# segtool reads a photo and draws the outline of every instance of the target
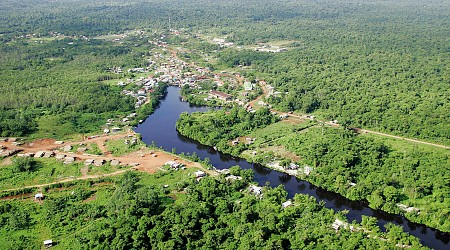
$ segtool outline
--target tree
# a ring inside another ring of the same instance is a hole
[[[38,164],[33,158],[27,157],[15,157],[13,160],[13,165],[12,163],[13,171],[16,172],[29,172],[33,171],[37,168]]]

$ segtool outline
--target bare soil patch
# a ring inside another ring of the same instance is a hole
[[[91,201],[96,200],[97,196],[95,195],[92,196],[82,201],[84,203]]]
[[[29,198],[33,197],[33,194],[31,193],[26,193],[28,194],[23,194],[8,196],[0,198],[0,200],[10,200],[24,198]]]

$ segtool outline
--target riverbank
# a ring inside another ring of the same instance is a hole
[[[210,110],[208,108],[193,106],[181,101],[179,97],[180,89],[175,87],[169,87],[167,95],[153,115],[142,124],[135,129],[142,135],[142,140],[148,145],[153,144],[163,148],[167,151],[176,151],[176,153],[185,153],[194,154],[202,159],[209,158],[208,162],[213,165],[218,169],[229,168],[233,166],[238,165],[245,169],[253,169],[255,176],[255,180],[262,186],[269,182],[272,187],[283,185],[288,193],[288,197],[292,198],[295,194],[300,193],[307,194],[325,202],[325,206],[336,211],[346,211],[346,216],[349,221],[361,221],[362,216],[369,216],[376,217],[378,226],[382,227],[386,224],[390,222],[403,226],[404,230],[417,237],[427,246],[437,249],[444,249],[448,247],[449,242],[445,240],[447,235],[426,226],[409,222],[400,216],[385,213],[379,210],[372,209],[362,202],[351,201],[336,193],[330,192],[317,187],[306,181],[299,180],[290,175],[271,170],[258,164],[252,164],[240,158],[218,152],[213,147],[202,145],[178,133],[175,127],[175,124],[181,113],[203,112]]]

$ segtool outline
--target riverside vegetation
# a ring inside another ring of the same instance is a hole
[[[165,89],[163,85],[150,94],[150,102],[136,111],[133,98],[120,94],[126,87],[116,86],[117,81],[139,77],[133,73],[113,72],[114,68],[148,67],[149,50],[156,49],[164,57],[171,53],[166,49],[189,48],[182,57],[214,71],[238,72],[256,86],[262,78],[280,94],[263,97],[263,101],[280,111],[313,114],[321,120],[339,120],[341,128],[331,128],[312,121],[291,124],[272,115],[267,107],[252,113],[236,108],[202,114],[182,115],[177,125],[179,132],[207,145],[216,146],[222,151],[264,164],[275,157],[285,163],[291,161],[314,168],[310,176],[301,176],[315,184],[355,200],[367,199],[372,207],[395,213],[404,213],[397,204],[419,209],[404,214],[409,219],[449,233],[450,193],[449,187],[450,159],[448,150],[416,145],[401,141],[354,133],[350,127],[362,127],[450,146],[450,100],[447,27],[450,4],[440,1],[374,1],[367,3],[354,1],[326,0],[317,2],[288,0],[281,2],[248,0],[244,1],[233,0],[224,2],[171,0],[167,1],[65,0],[38,3],[6,0],[0,2],[0,110],[0,136],[13,136],[65,138],[80,134],[97,132],[106,119],[136,112],[139,120],[152,113]],[[282,189],[267,190],[267,196],[261,200],[237,192],[245,183],[224,184],[224,180],[208,178],[199,183],[184,181],[170,196],[158,186],[143,180],[162,177],[141,176],[140,185],[136,176],[128,175],[103,188],[84,181],[74,185],[75,191],[54,192],[43,205],[24,200],[1,201],[1,233],[7,241],[3,242],[5,248],[26,248],[40,245],[42,240],[54,235],[61,247],[86,248],[113,246],[120,248],[174,248],[208,246],[212,248],[278,248],[352,248],[390,248],[404,244],[420,248],[416,239],[406,236],[396,226],[388,226],[387,234],[379,232],[371,218],[363,218],[364,230],[336,232],[329,228],[336,215],[306,196],[297,196],[294,201],[299,205],[283,210],[279,204],[286,197]],[[36,176],[33,168],[55,172],[58,167],[41,160],[38,165],[14,163],[2,170],[2,184],[8,177],[18,184],[29,183],[31,179],[43,184],[46,176]],[[288,53],[271,53],[255,51],[256,46],[271,44],[286,44]],[[239,96],[239,88],[227,82],[220,88],[205,86]],[[246,136],[257,139],[251,144],[232,145],[231,140]],[[219,37],[235,44],[227,48],[211,43],[213,37]],[[139,33],[114,42],[113,37],[138,29]],[[159,47],[150,41],[162,39],[167,47]],[[95,194],[98,200],[93,202],[81,202]],[[185,95],[195,94],[196,90],[184,88]],[[253,98],[262,92],[258,89],[248,96]],[[203,104],[201,100],[188,97],[188,101]],[[70,166],[67,172],[79,173]],[[8,165],[7,158],[1,164]]]
[[[400,227],[390,224],[386,226],[386,232],[381,232],[371,217],[365,217],[361,224],[352,223],[337,230],[331,228],[336,219],[344,221],[342,214],[336,214],[307,195],[296,195],[293,200],[294,205],[284,208],[280,204],[285,201],[287,193],[282,186],[275,188],[264,187],[261,199],[245,190],[252,177],[251,170],[241,170],[237,167],[232,169],[232,174],[244,176],[243,180],[228,181],[222,176],[218,178],[207,177],[197,182],[192,174],[196,169],[188,169],[184,171],[161,171],[153,175],[142,173],[127,172],[121,177],[82,182],[68,183],[47,188],[48,195],[42,204],[28,200],[1,201],[0,206],[0,234],[9,236],[0,242],[0,247],[6,249],[34,249],[39,247],[43,239],[51,237],[56,244],[54,249],[89,249],[96,248],[119,249],[196,249],[200,248],[217,249],[249,249],[253,248],[278,249],[352,248],[356,247],[373,248],[393,248],[407,244],[415,249],[423,249],[417,239],[404,233]]]

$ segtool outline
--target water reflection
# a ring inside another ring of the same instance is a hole
[[[349,221],[357,220],[360,223],[362,215],[374,216],[378,219],[377,225],[383,230],[386,223],[391,222],[403,226],[404,230],[419,238],[424,245],[437,249],[450,249],[449,242],[450,234],[437,231],[428,227],[407,221],[404,217],[387,213],[369,208],[366,201],[351,201],[340,195],[317,187],[308,182],[270,169],[257,164],[251,164],[244,160],[220,153],[210,147],[202,145],[190,139],[179,134],[175,128],[175,124],[179,116],[182,112],[189,112],[206,111],[210,108],[200,107],[180,101],[180,89],[175,87],[169,87],[167,94],[154,114],[136,128],[136,132],[140,133],[144,142],[150,144],[154,141],[157,146],[161,146],[164,149],[170,151],[175,147],[178,154],[182,152],[191,154],[195,152],[201,159],[208,157],[214,166],[221,169],[233,166],[238,165],[245,169],[253,169],[255,173],[254,178],[260,185],[265,185],[268,181],[272,187],[283,184],[288,194],[288,198],[292,198],[296,193],[302,193],[310,195],[319,200],[325,201],[325,207],[334,209],[336,211],[348,210],[347,217]]]

